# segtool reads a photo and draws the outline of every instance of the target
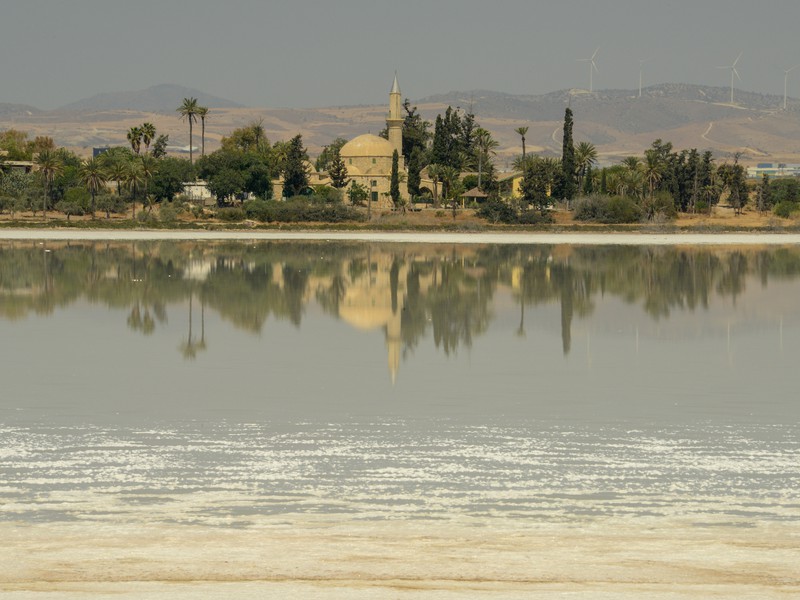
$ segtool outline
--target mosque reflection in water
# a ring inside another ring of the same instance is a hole
[[[270,319],[290,322],[299,328],[311,306],[360,330],[383,330],[391,378],[395,377],[403,356],[428,338],[446,355],[473,344],[488,328],[496,309],[495,297],[501,292],[518,310],[518,335],[526,335],[526,308],[547,304],[560,308],[561,353],[570,354],[573,321],[592,315],[598,297],[613,297],[640,308],[653,320],[664,320],[674,313],[706,308],[716,296],[735,300],[751,285],[764,287],[772,280],[792,280],[800,275],[800,250],[793,248],[762,248],[758,249],[588,246],[419,245],[307,242],[224,243],[170,242],[75,243],[6,242],[0,248],[0,318],[9,320],[48,315],[77,301],[126,311],[129,330],[147,336],[167,321],[168,311],[189,308],[188,331],[178,347],[188,360],[209,347],[205,329],[206,312],[213,311],[236,328],[258,333]]]

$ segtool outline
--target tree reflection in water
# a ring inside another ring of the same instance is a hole
[[[206,348],[205,315],[206,306],[237,328],[259,334],[270,318],[300,327],[310,303],[314,303],[326,314],[359,329],[384,331],[390,369],[395,374],[401,360],[427,338],[446,355],[471,346],[487,329],[493,317],[493,298],[500,289],[519,305],[518,337],[526,336],[526,307],[558,305],[563,354],[571,351],[573,322],[592,314],[598,295],[608,295],[641,307],[653,320],[667,319],[672,312],[707,308],[714,295],[736,301],[750,282],[795,279],[800,275],[800,250],[793,248],[706,248],[539,245],[407,245],[315,242],[213,243],[206,242],[64,243],[5,242],[0,247],[0,317],[14,321],[30,314],[46,315],[80,300],[125,311],[129,329],[147,335],[167,321],[168,306],[188,305],[188,334],[178,347],[187,360]],[[200,336],[193,328],[197,301],[200,305]]]

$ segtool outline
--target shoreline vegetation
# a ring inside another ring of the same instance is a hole
[[[156,209],[148,220],[132,219],[130,213],[104,218],[79,217],[69,220],[49,217],[47,221],[41,220],[41,215],[19,214],[12,220],[9,215],[0,215],[0,239],[154,239],[329,239],[383,241],[446,241],[456,243],[488,243],[699,244],[800,244],[800,222],[754,212],[735,213],[729,207],[716,207],[712,215],[684,215],[667,223],[609,224],[589,224],[574,220],[571,212],[563,209],[552,210],[553,223],[536,225],[510,225],[489,223],[477,216],[474,209],[460,209],[454,219],[449,210],[444,217],[430,207],[405,213],[388,211],[374,214],[369,221],[270,223],[247,220],[233,223],[212,219],[161,220]]]

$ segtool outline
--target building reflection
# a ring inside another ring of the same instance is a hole
[[[395,382],[404,359],[426,340],[447,355],[471,346],[495,317],[495,296],[511,299],[518,317],[511,333],[523,338],[534,327],[560,329],[561,351],[566,357],[572,350],[574,324],[594,313],[598,298],[613,297],[628,305],[639,307],[653,323],[677,323],[674,316],[708,308],[716,298],[734,305],[749,291],[750,295],[771,283],[796,281],[800,273],[800,250],[793,248],[710,248],[433,245],[404,245],[265,242],[254,244],[193,242],[61,243],[6,242],[0,245],[0,317],[11,320],[50,313],[80,300],[122,310],[129,329],[147,336],[168,323],[168,312],[182,304],[187,315],[188,329],[176,343],[182,355],[191,360],[206,348],[205,313],[209,309],[236,328],[259,334],[270,320],[285,321],[300,328],[309,310],[320,311],[362,332],[382,332],[388,375]],[[784,320],[796,317],[799,309],[789,297],[771,297],[759,308],[762,319],[781,314],[781,336]],[[729,310],[723,323],[715,325],[723,336],[741,317]],[[543,313],[534,307],[557,307],[559,320],[542,324]],[[630,328],[638,349],[640,325]]]

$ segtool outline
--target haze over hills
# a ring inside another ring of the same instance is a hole
[[[159,84],[143,90],[127,91],[97,94],[60,107],[57,111],[94,111],[127,110],[170,114],[174,112],[184,98],[192,97],[197,98],[198,104],[212,108],[237,108],[243,106],[231,100],[222,98],[194,89],[172,84]]]
[[[767,161],[800,162],[800,100],[790,99],[786,111],[781,110],[784,97],[734,90],[735,105],[729,104],[730,88],[684,84],[662,84],[644,88],[640,99],[637,90],[601,90],[590,94],[583,90],[563,90],[541,95],[517,95],[484,90],[438,94],[412,102],[431,123],[447,106],[472,107],[478,123],[491,131],[500,144],[497,150],[499,167],[504,168],[520,150],[520,140],[514,129],[524,125],[530,128],[526,137],[528,151],[559,156],[561,151],[561,130],[565,107],[570,104],[575,115],[575,141],[589,141],[596,145],[602,163],[612,163],[627,155],[640,154],[657,138],[672,142],[675,148],[711,149],[721,161],[737,153],[745,163]],[[82,151],[97,145],[125,145],[127,129],[144,121],[152,121],[161,133],[168,133],[173,146],[188,145],[188,128],[174,112],[184,97],[192,96],[211,108],[206,123],[206,151],[216,150],[223,135],[250,122],[261,120],[271,141],[288,139],[300,132],[312,156],[336,137],[350,138],[366,132],[378,133],[385,127],[386,105],[341,106],[311,109],[293,108],[250,108],[185,87],[162,85],[139,91],[97,95],[54,111],[40,111],[32,107],[0,104],[0,129],[15,127],[32,135],[51,135],[57,143]],[[199,128],[195,128],[194,145],[199,146]]]

